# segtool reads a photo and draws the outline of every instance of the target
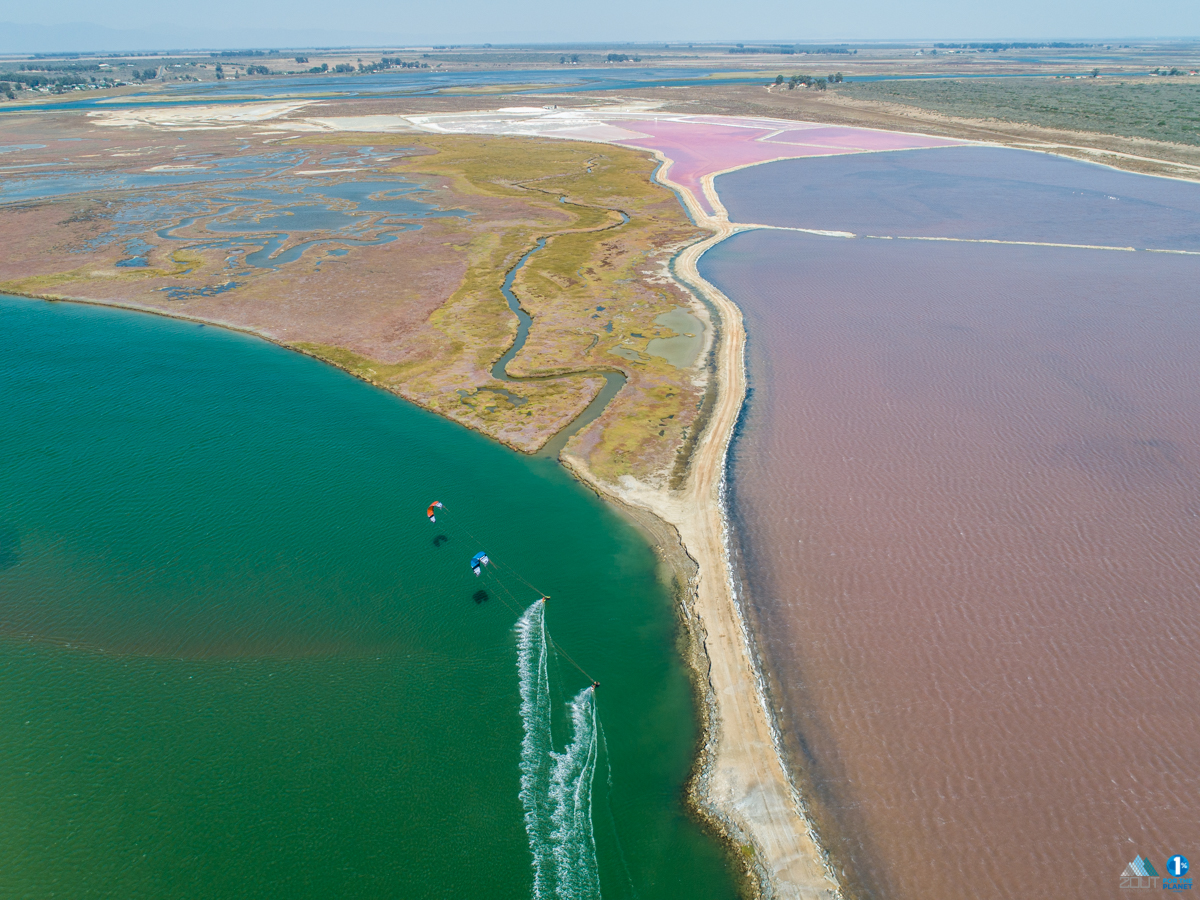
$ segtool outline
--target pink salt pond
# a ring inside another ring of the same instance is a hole
[[[712,213],[713,209],[703,190],[702,179],[707,176],[759,163],[791,158],[954,146],[963,142],[951,139],[837,126],[729,117],[697,117],[690,119],[645,119],[610,122],[636,133],[613,141],[624,145],[660,151],[672,162],[666,177],[691,193],[704,212]]]

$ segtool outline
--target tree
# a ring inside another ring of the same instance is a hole
[[[304,56],[298,56],[294,58],[296,63],[309,63],[309,58]]]
[[[1093,68],[1091,71],[1091,77],[1096,78],[1100,74],[1100,70],[1097,68]]]
[[[784,80],[783,76],[781,74],[776,77],[774,84],[779,85],[783,84]]]

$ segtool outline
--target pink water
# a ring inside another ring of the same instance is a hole
[[[619,141],[624,144],[664,152],[672,162],[667,177],[693,194],[707,212],[713,211],[701,188],[704,176],[762,162],[797,157],[838,155],[873,150],[891,150],[951,146],[961,142],[948,139],[844,127],[733,117],[697,117],[689,120],[674,119],[625,121],[619,124],[646,136]]]
[[[703,258],[702,270],[740,305],[747,319],[752,397],[733,459],[733,507],[759,636],[793,760],[813,782],[812,798],[858,893],[877,898],[1090,898],[1123,896],[1119,875],[1136,854],[1148,855],[1161,874],[1170,854],[1200,855],[1200,659],[1200,291],[1200,256],[972,244],[826,238],[786,232],[754,232],[733,237]],[[1058,160],[1065,179],[1100,180],[1065,190],[1156,209],[1174,228],[1161,241],[1187,245],[1200,231],[1200,187],[1136,180]],[[870,220],[870,167],[861,159],[814,160],[825,168],[803,175],[803,161],[748,171],[776,181],[775,212],[850,183],[843,211]],[[931,215],[962,223],[974,189],[998,191],[989,226],[1019,240],[1034,210],[1024,206],[1018,158],[1006,192],[986,183],[997,159],[983,155],[976,180],[960,167],[927,202]],[[1076,222],[1063,198],[1060,235],[1091,234],[1105,222]],[[764,186],[747,175],[721,196]],[[1046,227],[1045,192],[1039,186],[1031,196]]]

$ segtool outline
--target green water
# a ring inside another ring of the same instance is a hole
[[[521,740],[513,615],[490,569],[475,580],[467,562],[481,548],[553,596],[544,618],[551,636],[600,683],[596,707],[602,732],[592,813],[602,892],[606,898],[729,898],[735,893],[722,853],[684,814],[680,792],[696,739],[687,680],[674,651],[675,628],[669,595],[644,540],[548,460],[522,457],[308,358],[220,329],[115,310],[0,298],[0,828],[0,898],[244,898],[529,897],[532,859],[519,797]],[[559,745],[567,740],[566,701],[588,683],[565,659],[552,654],[549,667]],[[423,514],[434,498],[447,505],[435,526]],[[513,591],[518,607],[536,597]]]
[[[693,365],[703,346],[704,338],[704,325],[699,319],[680,306],[655,318],[655,323],[676,332],[675,336],[664,338],[655,338],[649,341],[647,351],[649,355],[663,358],[672,365],[681,368],[686,368]]]

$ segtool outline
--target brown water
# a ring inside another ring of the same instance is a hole
[[[701,269],[746,312],[753,393],[733,457],[732,502],[760,641],[795,761],[813,782],[813,798],[859,892],[877,898],[1119,897],[1120,872],[1137,853],[1147,855],[1161,874],[1169,854],[1200,855],[1200,664],[1196,656],[1200,623],[1200,256],[977,244],[842,239],[763,230],[736,236],[705,256]],[[1004,239],[1021,239],[1020,205],[996,211],[1014,226]],[[813,176],[836,189],[836,168]],[[1200,198],[1196,185],[1172,185],[1181,195]],[[1065,216],[1060,240],[1071,242],[1071,220]]]

